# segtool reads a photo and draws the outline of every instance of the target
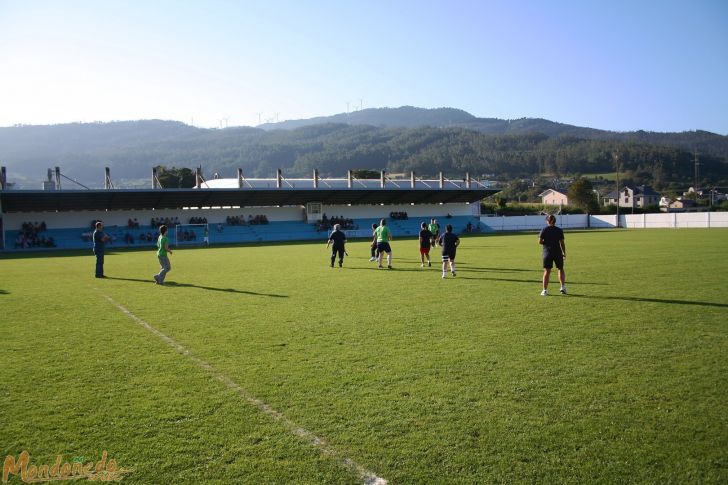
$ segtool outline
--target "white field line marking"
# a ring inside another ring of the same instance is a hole
[[[106,295],[102,294],[107,300],[135,322],[164,341],[178,352],[211,374],[219,381],[227,387],[233,390],[246,401],[268,416],[282,424],[287,430],[315,448],[324,455],[329,456],[337,460],[345,467],[356,472],[366,485],[387,485],[387,480],[378,476],[373,472],[365,468],[354,461],[338,452],[329,446],[324,439],[299,426],[284,415],[259,399],[251,395],[237,383],[216,369],[209,363],[196,356],[176,341],[137,316],[129,310]]]

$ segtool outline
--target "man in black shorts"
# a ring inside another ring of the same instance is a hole
[[[556,219],[555,215],[550,215],[545,219],[548,225],[542,229],[539,235],[539,242],[543,247],[543,265],[544,269],[543,280],[543,289],[540,296],[548,296],[547,290],[549,282],[550,274],[554,264],[557,267],[560,284],[560,294],[567,294],[565,283],[564,260],[566,256],[564,237],[563,230],[555,225]]]
[[[439,237],[438,243],[442,248],[442,278],[446,278],[447,266],[449,262],[452,275],[454,278],[456,275],[455,263],[456,249],[460,242],[459,237],[452,232],[453,230],[452,225],[448,224],[446,226],[446,232]]]
[[[337,253],[339,260],[339,267],[343,267],[343,262],[345,251],[346,236],[344,232],[340,230],[340,224],[335,224],[327,242],[327,248],[333,243],[330,264],[333,269]]]

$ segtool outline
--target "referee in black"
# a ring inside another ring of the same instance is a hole
[[[330,263],[330,267],[334,268],[334,264],[337,254],[338,254],[340,269],[343,265],[343,262],[345,251],[346,236],[344,232],[340,230],[340,224],[335,224],[327,242],[327,248],[332,244],[332,250]]]

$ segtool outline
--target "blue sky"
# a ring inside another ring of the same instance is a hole
[[[460,108],[480,117],[514,118],[539,117],[565,123],[611,130],[679,131],[701,129],[728,135],[728,0],[660,1],[546,1],[340,1],[42,1],[0,0],[0,126],[141,119],[171,119],[206,127],[256,125],[258,121],[309,118],[363,108],[411,106]]]

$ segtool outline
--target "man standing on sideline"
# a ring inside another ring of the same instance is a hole
[[[544,269],[543,280],[543,289],[540,296],[547,296],[550,274],[554,264],[557,266],[560,285],[560,294],[567,294],[565,283],[564,261],[566,254],[563,230],[555,225],[556,219],[555,215],[550,215],[545,219],[548,225],[542,229],[539,235],[539,242],[543,247],[543,265]]]
[[[419,233],[419,242],[421,262],[421,267],[424,268],[425,259],[427,259],[427,263],[428,267],[431,267],[431,263],[429,254],[433,235],[429,230],[426,222],[421,222],[421,229]]]
[[[448,224],[446,226],[446,232],[441,235],[438,241],[439,244],[442,248],[442,278],[446,278],[447,267],[448,263],[453,277],[456,277],[455,259],[456,253],[456,249],[460,242],[459,237],[451,231],[453,231],[452,225]]]
[[[333,230],[328,239],[326,246],[328,248],[333,243],[330,263],[330,267],[333,268],[337,253],[339,260],[339,267],[343,267],[343,262],[345,251],[346,236],[344,232],[340,230],[340,224],[334,224]]]
[[[104,226],[101,221],[97,221],[95,225],[95,229],[93,233],[93,252],[96,257],[95,278],[105,278],[104,271],[104,260],[105,244],[110,238],[103,230]]]
[[[377,240],[378,260],[378,268],[382,268],[383,253],[387,253],[387,268],[392,270],[392,255],[391,248],[389,243],[392,239],[391,231],[386,225],[386,219],[381,219],[380,224],[375,231],[375,236]]]
[[[157,245],[158,250],[157,253],[161,268],[159,273],[153,276],[156,284],[163,285],[167,273],[171,271],[171,264],[167,255],[173,253],[169,247],[169,241],[167,235],[168,228],[165,224],[159,227],[160,235],[158,236]]]

